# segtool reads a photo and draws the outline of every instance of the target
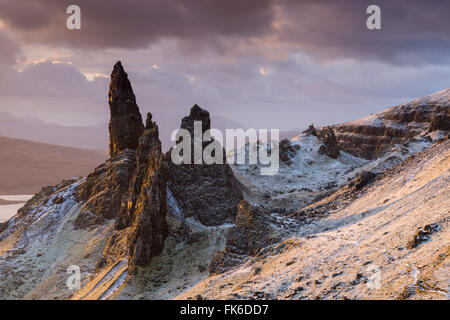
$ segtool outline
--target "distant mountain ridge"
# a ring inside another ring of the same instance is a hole
[[[108,123],[101,123],[90,126],[64,126],[52,123],[46,123],[32,116],[15,116],[10,113],[0,111],[0,136],[4,136],[8,137],[64,146],[93,150],[108,151]],[[168,114],[161,117],[158,121],[160,128],[160,137],[164,150],[168,149],[175,143],[170,140],[172,131],[179,128],[179,117]],[[212,127],[225,132],[225,129],[234,129],[241,128],[246,129],[245,126],[237,121],[215,115],[212,120]],[[296,134],[292,132],[287,132],[287,136],[282,131],[279,136],[294,137]]]
[[[93,150],[107,150],[107,143],[108,139],[107,132],[107,124],[100,124],[92,126],[78,127],[63,126],[58,124],[50,123],[45,123],[35,117],[29,116],[24,116],[18,117],[6,112],[0,112],[0,136],[4,136],[19,139],[70,147],[75,147]]]

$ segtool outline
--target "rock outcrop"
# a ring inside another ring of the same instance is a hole
[[[254,206],[243,199],[239,204],[234,226],[228,232],[225,248],[214,255],[209,267],[210,274],[219,274],[224,272],[243,262],[243,260],[257,254],[259,250],[264,248],[275,242],[277,238],[274,235],[268,224],[268,218],[259,207]]]
[[[307,135],[312,135],[317,137],[318,135],[316,130],[314,126],[313,125],[312,123],[308,128],[309,129],[304,130],[303,133],[305,133]]]
[[[111,75],[111,79],[109,91],[109,103],[111,115],[109,126],[109,148],[110,156],[113,157],[125,149],[130,149],[135,150],[138,145],[138,140],[143,131],[142,118],[127,74],[124,70],[119,60],[115,65]]]
[[[340,151],[337,140],[332,128],[328,126],[319,131],[318,134],[319,138],[322,140],[323,144],[319,149],[319,153],[324,154],[332,158],[336,159],[340,156]]]
[[[225,160],[225,151],[223,151],[223,164],[187,164],[183,163],[178,165],[174,164],[171,160],[171,149],[166,153],[166,162],[168,166],[168,185],[173,195],[180,205],[185,217],[196,217],[202,224],[209,225],[219,225],[224,223],[233,221],[237,211],[237,205],[243,198],[240,184],[233,174],[232,170]],[[194,122],[199,120],[202,124],[202,129],[203,133],[210,128],[211,122],[209,112],[201,108],[196,104],[190,109],[190,114],[182,119],[181,128],[190,131],[191,137],[194,137]],[[194,139],[192,138],[192,159],[194,155]],[[202,142],[202,149],[212,142]]]

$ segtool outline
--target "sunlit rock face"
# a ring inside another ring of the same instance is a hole
[[[108,219],[114,219],[118,216],[121,206],[123,194],[127,192],[129,184],[136,166],[136,150],[125,149],[96,168],[78,188],[77,198],[83,205],[81,212],[77,217],[74,223],[75,228],[80,229],[84,229],[93,225],[97,225],[101,224]]]
[[[117,62],[112,73],[109,96],[109,101],[111,113],[110,128],[110,150],[111,158],[94,170],[78,188],[78,200],[83,203],[82,210],[74,222],[75,228],[85,229],[94,225],[99,225],[110,219],[115,219],[114,230],[107,240],[104,252],[97,264],[97,269],[113,264],[121,260],[129,261],[130,267],[148,264],[152,256],[160,254],[163,249],[168,230],[165,218],[167,202],[166,198],[167,180],[157,125],[152,120],[152,115],[148,113],[145,128],[142,123],[142,118],[135,101],[135,97],[129,80],[120,62]]]
[[[223,164],[182,164],[176,165],[171,160],[171,149],[166,153],[166,162],[169,170],[168,183],[169,188],[181,207],[185,217],[194,217],[200,221],[203,225],[219,225],[227,222],[231,223],[235,218],[238,204],[243,198],[240,184],[235,177],[231,168],[225,161],[225,150],[223,154],[224,159]],[[203,132],[211,128],[211,122],[209,112],[196,105],[190,109],[190,114],[182,119],[181,128],[190,131],[192,138],[194,135],[194,121],[201,121]],[[202,143],[202,151],[210,142]],[[191,140],[193,152],[193,139]]]
[[[119,60],[115,65],[111,75],[111,79],[109,91],[109,103],[111,116],[109,126],[109,137],[110,135],[109,148],[111,158],[116,155],[124,149],[136,149],[138,145],[138,140],[142,133],[144,128],[142,122],[142,118],[137,105],[134,93],[127,75],[122,66]]]
[[[114,261],[124,255],[128,256],[129,266],[149,264],[152,256],[160,254],[164,247],[164,241],[169,233],[166,221],[167,195],[167,175],[163,160],[164,156],[161,150],[161,144],[158,134],[158,126],[151,119],[151,114],[148,114],[146,127],[139,141],[137,153],[137,164],[130,185],[127,196],[124,200],[115,225],[116,232],[108,239],[104,253],[105,259]]]

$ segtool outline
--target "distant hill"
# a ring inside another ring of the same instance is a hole
[[[83,127],[71,127],[50,123],[45,123],[34,117],[30,116],[15,116],[7,112],[0,112],[0,136],[4,136],[21,139],[64,146],[75,147],[86,149],[99,150],[103,150],[107,151],[108,148],[107,123]]]
[[[0,194],[33,194],[39,191],[43,186],[52,185],[60,182],[61,180],[78,176],[84,176],[90,173],[95,167],[104,162],[108,158],[107,154],[99,151],[93,151],[40,143],[29,141],[4,137],[0,136]]]
[[[0,136],[4,136],[14,138],[71,147],[94,150],[103,150],[108,151],[108,123],[101,123],[93,126],[77,127],[64,126],[52,123],[46,123],[32,116],[16,116],[9,113],[0,111]],[[165,151],[175,144],[170,139],[172,131],[179,128],[182,115],[168,114],[161,114],[153,119],[158,123],[160,138]],[[212,119],[212,127],[220,130],[224,133],[226,129],[235,129],[240,128],[247,129],[244,125],[234,120],[219,116],[214,116]],[[294,134],[290,132],[285,136],[280,131],[280,137],[284,137],[292,138],[300,133]],[[186,106],[186,111],[190,110]]]

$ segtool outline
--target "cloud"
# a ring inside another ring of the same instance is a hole
[[[72,65],[61,63],[54,63],[47,61],[29,65],[21,72],[12,67],[3,67],[0,74],[0,94],[2,98],[0,102],[0,111],[5,111],[19,115],[34,115],[47,122],[55,122],[67,125],[78,125],[98,123],[107,118],[108,111],[106,96],[107,92],[108,80],[104,78],[96,78],[92,81],[88,81],[82,73]]]
[[[450,62],[450,57],[445,53],[450,51],[450,20],[447,15],[450,10],[450,2],[446,1],[400,0],[393,1],[383,0],[375,1],[381,7],[381,30],[370,30],[366,28],[366,8],[374,1],[364,0],[357,0],[337,1],[327,0],[301,1],[287,0],[284,7],[279,10],[275,24],[278,25],[275,41],[302,48],[310,55],[324,59],[349,58],[381,60],[386,62],[403,63],[431,63]]]
[[[116,60],[122,60],[129,75],[142,113],[150,111],[161,124],[169,118],[167,127],[175,127],[193,104],[198,103],[217,115],[242,122],[245,126],[289,129],[305,127],[311,122],[322,124],[334,123],[364,116],[393,104],[400,103],[448,87],[449,69],[449,23],[445,16],[449,4],[439,0],[425,5],[415,0],[377,1],[382,9],[382,31],[370,31],[365,28],[365,9],[370,2],[365,0],[329,1],[324,0],[222,1],[197,0],[161,1],[79,1],[83,16],[81,32],[66,30],[65,25],[67,1],[34,0],[22,2],[2,0],[0,4],[0,22],[15,37],[0,33],[1,56],[0,89],[0,109],[18,114],[32,114],[45,121],[73,125],[89,124],[108,121],[107,90],[111,69]],[[11,66],[23,50],[27,53],[28,61],[34,61],[20,73]],[[93,77],[94,81],[87,81],[85,75]],[[54,59],[63,63],[53,64]]]
[[[450,4],[447,0],[424,1],[416,0],[376,1],[382,11],[382,29],[374,31],[366,29],[366,8],[373,2],[368,0],[348,0],[344,1],[326,0],[234,0],[222,1],[200,0],[178,0],[174,1],[156,0],[147,1],[129,0],[81,0],[77,2],[82,12],[82,31],[67,30],[65,24],[67,16],[65,10],[71,1],[36,0],[32,1],[3,0],[0,4],[0,19],[26,43],[42,44],[92,50],[110,48],[136,49],[158,44],[164,40],[175,40],[178,44],[175,49],[185,55],[213,51],[227,55],[266,55],[268,46],[271,52],[278,49],[283,52],[306,52],[312,56],[323,60],[347,58],[382,60],[397,63],[438,63],[449,60],[450,38],[450,20],[448,16]]]
[[[163,38],[173,38],[189,40],[208,39],[205,45],[209,42],[221,43],[219,37],[229,37],[244,38],[262,35],[271,29],[270,22],[273,18],[272,0],[255,0],[241,1],[237,0],[221,1],[199,0],[178,0],[174,1],[158,0],[145,1],[131,0],[127,1],[117,0],[104,0],[100,1],[82,0],[77,1],[82,13],[82,31],[67,30],[65,22],[67,18],[66,9],[73,1],[57,1],[41,0],[21,2],[10,0],[4,0],[0,5],[0,17],[27,42],[56,45],[66,45],[78,48],[142,48]]]
[[[0,67],[15,65],[16,61],[19,57],[21,53],[20,45],[9,35],[5,31],[0,28]]]

